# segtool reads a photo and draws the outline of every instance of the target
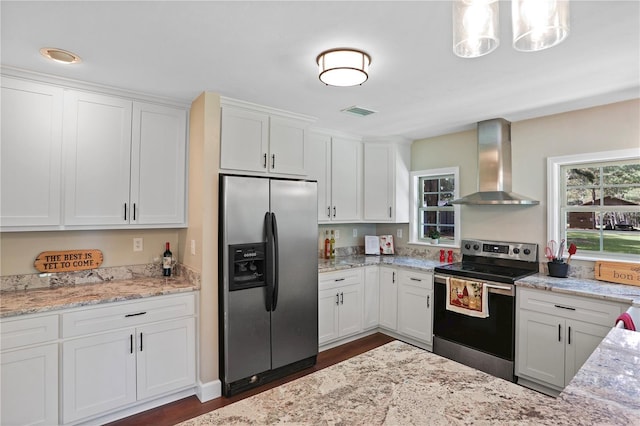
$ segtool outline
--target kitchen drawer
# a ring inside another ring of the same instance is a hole
[[[353,268],[351,269],[331,272],[327,272],[319,274],[319,290],[326,290],[352,284],[357,284],[363,282],[363,268]]]
[[[518,287],[517,299],[519,308],[531,310],[538,312],[545,313],[609,327],[614,327],[616,319],[625,309],[623,304],[578,296],[565,295],[561,295],[546,291],[523,288]]]
[[[195,311],[195,294],[184,294],[176,296],[163,296],[146,299],[138,299],[134,301],[114,304],[101,308],[93,306],[86,309],[68,313],[62,315],[62,335],[66,338],[111,330],[175,318],[194,315]]]
[[[411,285],[422,288],[427,289],[433,289],[433,273],[428,273],[399,269],[398,272],[399,282],[405,284]]]
[[[57,314],[23,319],[7,320],[2,320],[0,331],[0,346],[2,350],[51,341],[58,339],[59,333],[59,319]]]

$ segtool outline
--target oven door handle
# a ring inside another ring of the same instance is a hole
[[[512,289],[512,287],[502,286],[485,283],[484,285],[488,288],[498,289],[503,290],[511,291]]]

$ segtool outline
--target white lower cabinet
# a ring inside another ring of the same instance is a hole
[[[58,315],[39,316],[35,315],[28,318],[3,320],[0,328],[1,346],[0,363],[0,381],[1,385],[0,400],[0,425],[49,425],[58,424],[58,340]]]
[[[339,271],[320,274],[319,279],[319,346],[341,338],[359,333],[363,330],[363,275],[361,269],[357,268],[346,271]]]
[[[1,364],[0,425],[51,425],[58,424],[58,344],[49,344],[13,351],[8,351],[1,354]]]
[[[63,343],[63,421],[66,423],[115,409],[136,401],[141,400],[194,384],[195,378],[195,318],[183,318],[129,329],[115,331],[67,341]]]
[[[379,266],[368,266],[364,268],[364,312],[363,327],[366,330],[378,327],[379,321],[379,302],[380,298],[379,275]]]
[[[517,298],[518,302],[516,342],[516,374],[520,383],[546,393],[557,394],[566,386],[613,326],[618,315],[624,311],[624,305],[616,303],[590,299],[578,296],[558,295],[550,292],[517,287]]]
[[[395,331],[397,330],[398,289],[397,280],[397,272],[395,268],[381,266],[379,269],[379,284],[380,290],[379,313],[379,323],[380,327]]]
[[[403,335],[413,338],[428,344],[432,344],[432,332],[433,326],[432,322],[433,314],[432,302],[433,294],[433,273],[427,273],[404,270],[398,270],[398,332]]]

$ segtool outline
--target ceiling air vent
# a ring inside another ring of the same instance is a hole
[[[351,114],[364,117],[378,112],[373,110],[357,106],[351,106],[340,111],[342,112]]]

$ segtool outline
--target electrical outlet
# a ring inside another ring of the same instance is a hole
[[[193,238],[190,242],[190,247],[191,255],[196,255],[196,243],[194,239]]]
[[[355,239],[358,235],[358,233],[357,228],[353,228],[353,236]]]
[[[133,251],[135,252],[139,252],[143,251],[143,238],[133,238]]]
[[[398,229],[397,230],[397,238],[401,239],[403,235],[402,229],[400,228]]]
[[[335,230],[334,236],[336,240],[340,238],[340,234],[339,230]]]

